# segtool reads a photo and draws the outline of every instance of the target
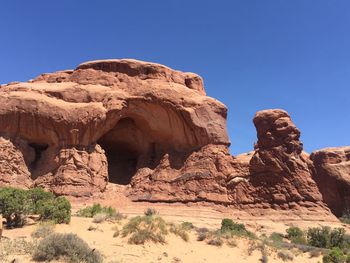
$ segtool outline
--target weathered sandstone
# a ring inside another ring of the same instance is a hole
[[[331,148],[322,149],[314,152],[310,155],[310,157],[315,167],[314,178],[323,196],[323,199],[335,215],[340,216],[347,210],[350,209],[350,146],[345,147]]]
[[[252,152],[235,156],[231,155],[228,148],[230,144],[226,129],[227,108],[221,102],[206,96],[202,79],[197,74],[180,72],[158,64],[127,59],[84,62],[75,69],[43,74],[28,82],[16,82],[0,86],[0,186],[13,185],[24,187],[41,186],[59,195],[90,196],[104,192],[108,183],[117,184],[125,196],[134,201],[161,202],[207,202],[248,209],[304,210],[316,214],[328,215],[329,211],[323,199],[333,208],[340,197],[325,193],[323,179],[332,181],[332,190],[341,193],[341,180],[349,182],[348,149],[338,154],[341,161],[337,167],[315,152],[311,158],[303,151],[303,146],[299,139],[300,134],[287,112],[280,110],[267,110],[258,112],[253,119],[258,139]]]

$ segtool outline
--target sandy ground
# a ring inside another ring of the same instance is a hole
[[[116,224],[120,230],[127,221],[126,219],[119,223],[105,222],[98,224],[93,223],[91,218],[82,218],[73,216],[70,224],[62,224],[55,227],[55,232],[68,233],[75,233],[86,241],[92,248],[96,248],[104,255],[106,263],[127,262],[184,262],[188,263],[205,262],[225,263],[240,262],[244,263],[249,262],[254,263],[259,262],[262,255],[258,248],[249,255],[249,240],[237,239],[237,247],[230,247],[225,244],[221,247],[217,247],[209,245],[204,242],[196,241],[196,232],[190,232],[190,238],[189,242],[185,242],[179,237],[172,234],[167,235],[166,240],[167,243],[163,245],[159,244],[148,243],[144,245],[134,245],[128,244],[127,239],[120,236],[113,238],[114,230],[112,229]],[[185,221],[192,222],[195,226],[215,229],[219,227],[222,218],[227,217],[227,214],[220,212],[217,207],[211,207],[189,206],[178,204],[142,204],[140,203],[133,206],[126,206],[118,209],[129,218],[136,215],[141,215],[147,207],[154,207],[166,221],[171,222],[180,223]],[[290,220],[255,218],[252,217],[243,219],[231,216],[236,221],[244,223],[248,229],[259,235],[264,233],[268,235],[273,232],[285,233],[285,229],[292,225],[304,228],[313,226],[328,225],[335,227],[348,227],[337,222],[294,220]],[[30,225],[22,228],[9,230],[4,229],[4,236],[11,239],[20,238],[31,239],[30,235],[35,229],[37,225]],[[294,262],[322,262],[321,257],[311,258],[309,254],[294,251]],[[269,249],[268,262],[283,262],[277,256],[277,252]],[[7,261],[18,257],[19,262],[32,262],[29,256],[14,256]],[[91,231],[87,231],[91,225],[98,229]],[[84,204],[80,204],[74,206],[75,211]],[[239,216],[241,212],[237,212]]]
[[[91,247],[99,250],[104,256],[106,263],[115,263],[119,262],[130,263],[172,262],[195,263],[209,262],[218,263],[255,263],[260,262],[262,254],[260,250],[256,249],[251,253],[249,253],[250,242],[241,238],[236,240],[237,246],[231,247],[225,244],[221,247],[212,246],[204,242],[197,241],[195,231],[190,232],[190,238],[188,242],[183,241],[180,237],[170,234],[166,236],[166,245],[149,243],[142,245],[134,245],[128,244],[127,238],[113,237],[114,232],[113,228],[116,224],[120,230],[127,221],[127,218],[118,223],[105,222],[98,224],[93,223],[92,219],[73,216],[70,224],[56,225],[55,231],[62,233],[75,233],[86,241]],[[193,204],[135,203],[128,200],[122,192],[126,188],[120,189],[118,185],[110,185],[108,190],[104,195],[91,198],[70,199],[73,206],[72,213],[74,214],[78,209],[97,202],[106,205],[111,205],[129,218],[138,215],[142,215],[147,208],[155,208],[166,221],[175,223],[190,222],[197,227],[205,227],[209,229],[219,229],[222,218],[230,218],[237,222],[243,223],[247,228],[258,236],[264,234],[268,236],[273,232],[284,233],[289,226],[297,226],[303,229],[319,226],[344,227],[350,233],[350,228],[346,225],[342,224],[334,217],[329,217],[321,215],[316,215],[306,210],[295,213],[288,211],[263,211],[260,215],[258,211],[241,211],[218,205],[197,203]],[[5,229],[3,235],[10,239],[23,238],[31,241],[31,234],[37,226],[30,225],[22,228],[9,230]],[[291,250],[294,256],[293,262],[322,262],[322,256],[311,258],[309,254]],[[270,248],[268,252],[268,263],[283,262],[277,255],[277,251]],[[10,262],[15,258],[19,259],[19,263],[32,262],[30,256],[14,255],[4,262]],[[98,228],[93,231],[87,230],[91,226]]]

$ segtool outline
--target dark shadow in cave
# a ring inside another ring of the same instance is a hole
[[[136,151],[131,148],[128,144],[119,142],[112,144],[104,144],[102,141],[100,144],[105,151],[108,163],[109,182],[117,184],[126,185],[130,183],[132,177],[136,172],[136,168],[138,159],[138,155]]]
[[[34,160],[30,163],[29,168],[32,170],[36,169],[37,166],[39,161],[40,161],[42,154],[48,147],[48,145],[46,144],[32,143],[27,144],[32,148],[34,149],[35,155]]]

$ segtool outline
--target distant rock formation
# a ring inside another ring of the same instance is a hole
[[[202,78],[195,74],[179,72],[158,64],[127,59],[94,61],[81,64],[76,69],[44,74],[31,81],[23,83],[12,83],[0,86],[0,186],[12,185],[23,187],[41,186],[59,195],[86,196],[104,192],[108,183],[126,185],[124,194],[134,201],[163,202],[208,202],[245,209],[301,210],[324,216],[330,214],[324,200],[335,211],[332,202],[338,199],[324,193],[323,178],[334,177],[337,182],[340,176],[315,152],[310,159],[303,150],[299,131],[284,110],[267,110],[258,112],[254,118],[258,139],[254,151],[234,157],[229,152],[229,141],[226,129],[227,108],[221,102],[206,96]],[[332,191],[340,191],[338,183],[333,183]],[[342,158],[342,163],[349,161],[348,152]],[[349,176],[347,165],[341,176]]]

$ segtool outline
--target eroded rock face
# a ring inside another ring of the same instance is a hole
[[[347,147],[327,148],[316,151],[311,154],[310,157],[313,162],[315,168],[314,179],[316,181],[324,200],[335,215],[340,216],[345,212],[345,210],[350,208],[350,146]]]
[[[166,155],[155,169],[138,170],[137,176],[133,177],[131,195],[133,199],[141,201],[186,202],[192,202],[207,201],[230,205],[240,208],[259,208],[264,209],[268,208],[284,210],[306,208],[312,212],[322,211],[326,214],[330,212],[322,201],[322,197],[313,179],[309,168],[312,164],[307,155],[302,152],[303,147],[299,139],[300,133],[286,112],[282,110],[265,110],[257,113],[253,120],[257,130],[258,140],[254,152],[233,157],[225,146],[208,145],[193,153],[177,168]]]
[[[0,186],[8,185],[24,187],[41,186],[59,195],[86,196],[105,191],[108,182],[128,187],[120,187],[131,200],[138,201],[165,202],[210,202],[239,208],[260,209],[305,209],[309,213],[328,215],[329,211],[323,201],[317,186],[311,175],[312,170],[317,172],[315,179],[330,176],[338,181],[346,175],[338,173],[338,166],[330,165],[327,158],[320,159],[316,153],[311,156],[317,169],[304,151],[299,138],[301,134],[284,110],[269,110],[258,112],[254,118],[258,139],[254,151],[234,157],[228,152],[229,142],[226,130],[226,106],[214,99],[206,96],[202,79],[196,74],[179,72],[158,64],[132,60],[104,60],[84,63],[75,69],[44,74],[26,83],[11,83],[0,87]],[[335,182],[333,189],[339,189],[339,184]],[[341,160],[348,160],[348,153]],[[325,196],[322,189],[325,200],[334,200]]]
[[[196,74],[179,72],[158,64],[132,60],[106,60],[83,63],[75,69],[42,75],[28,83],[13,83],[0,87],[0,136],[7,138],[10,143],[21,140],[23,145],[19,151],[26,161],[17,165],[29,174],[31,184],[44,186],[58,194],[75,195],[85,195],[104,190],[108,181],[120,184],[128,184],[139,168],[155,168],[167,154],[171,160],[209,144],[229,146],[229,141],[226,131],[226,107],[221,103],[205,95],[202,79]],[[10,184],[18,178],[5,176],[1,180]],[[6,164],[15,169],[14,164]]]
[[[23,155],[20,149],[20,143],[16,145],[10,141],[4,138],[0,137],[0,187],[7,186],[12,186],[14,185],[23,188],[29,188],[32,184],[31,175],[27,168]],[[33,153],[29,152],[27,154],[28,157],[32,156]]]

